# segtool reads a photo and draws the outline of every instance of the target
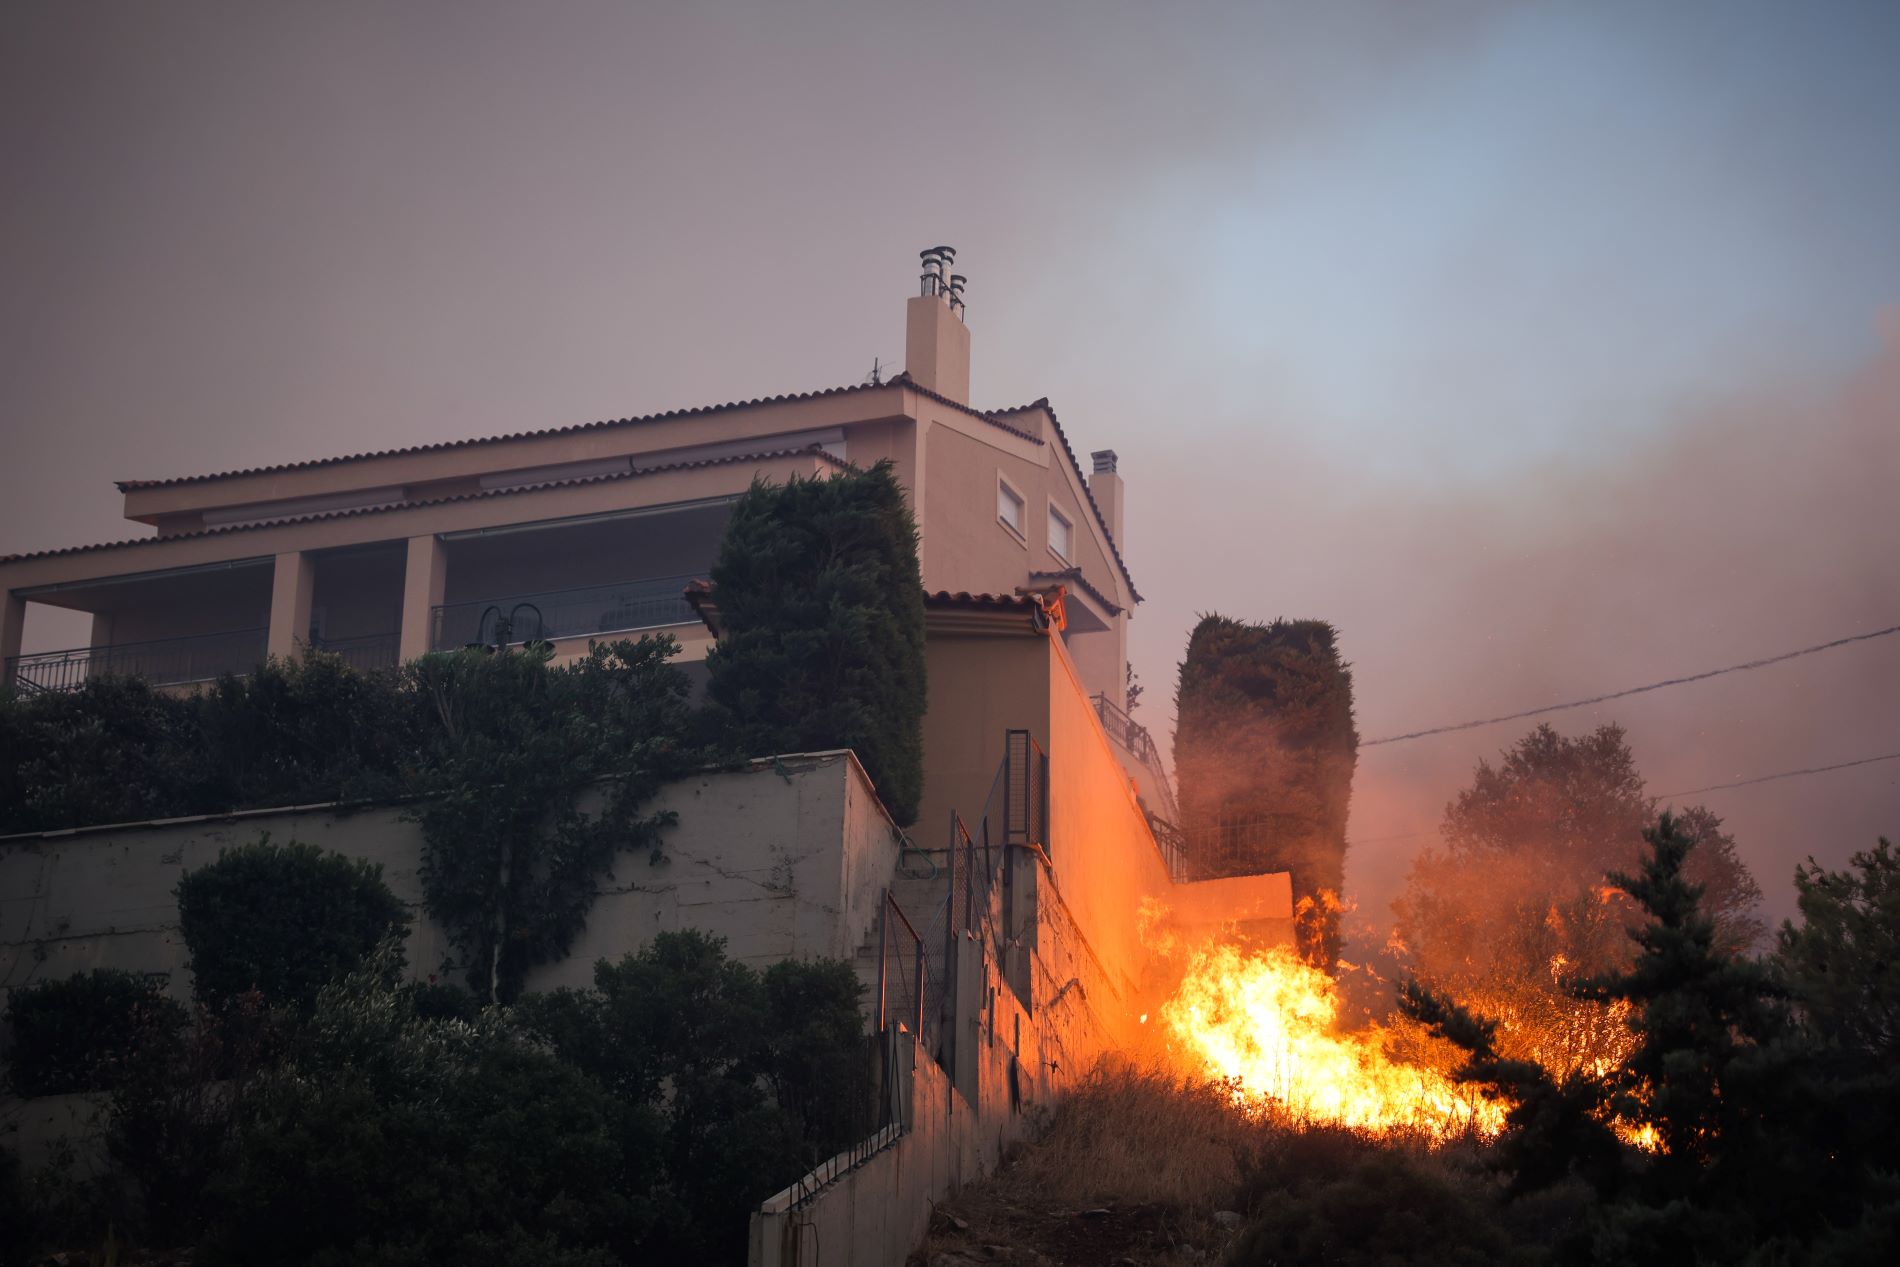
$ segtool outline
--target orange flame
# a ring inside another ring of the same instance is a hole
[[[1232,944],[1217,944],[1194,953],[1181,986],[1161,1009],[1161,1016],[1193,1074],[1229,1082],[1237,1103],[1251,1110],[1288,1112],[1296,1117],[1380,1133],[1415,1132],[1438,1142],[1473,1131],[1489,1137],[1501,1130],[1506,1106],[1461,1089],[1439,1072],[1392,1058],[1382,1029],[1343,1034],[1336,1029],[1339,1002],[1334,981],[1323,972],[1304,963],[1290,946],[1250,952]]]

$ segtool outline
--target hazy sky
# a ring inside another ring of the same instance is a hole
[[[1166,732],[1174,666],[1196,612],[1333,619],[1356,666],[1361,732],[1370,737],[1596,693],[1900,622],[1900,73],[1900,6],[1891,3],[877,4],[22,3],[0,9],[0,553],[128,536],[110,481],[283,461],[857,382],[876,358],[899,364],[918,248],[950,241],[968,275],[975,403],[1002,407],[1048,394],[1079,449],[1117,448],[1129,486],[1125,551],[1145,595],[1132,642],[1152,726]],[[1565,730],[1621,719],[1656,792],[1900,750],[1900,636],[1555,720]],[[1900,826],[1900,761],[1711,795],[1783,915],[1792,863],[1811,852],[1833,863]],[[1500,727],[1366,752],[1360,765],[1350,874],[1363,906],[1378,911],[1472,764],[1522,733]],[[34,645],[64,645],[71,629],[35,620]]]

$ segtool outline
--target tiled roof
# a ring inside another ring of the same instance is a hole
[[[947,405],[1038,445],[1043,442],[1025,431],[920,386],[904,372],[880,384],[861,384],[666,411],[642,416],[419,445],[213,473],[152,480],[120,480],[116,485],[122,492],[316,468],[366,460],[452,450],[513,441],[648,424],[776,404],[801,402],[896,387],[905,387],[943,405]]]
[[[110,542],[1,556],[0,563],[5,563],[196,539],[296,524],[343,519],[528,493],[613,482],[671,472],[770,459],[805,456],[819,459],[841,469],[850,469],[850,464],[817,446],[714,457],[620,472],[380,505],[311,513],[253,523],[233,524],[162,536],[149,536]]]
[[[1050,580],[1074,584],[1092,597],[1113,615],[1121,613],[1124,609],[1087,580],[1079,566],[1053,571],[1030,571],[1031,580]]]
[[[973,610],[1030,612],[1042,609],[1042,604],[1033,596],[941,591],[926,591],[925,604],[931,607]]]
[[[1000,416],[1040,409],[1046,412],[1076,475],[1097,522],[1109,547],[1110,552],[1129,587],[1135,602],[1144,601],[1137,589],[1111,529],[1094,498],[1087,476],[1080,466],[1075,453],[1047,397],[1043,397],[1026,405],[995,411]]]

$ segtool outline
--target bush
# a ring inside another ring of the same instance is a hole
[[[828,479],[790,480],[782,488],[756,482],[735,508],[711,576],[724,635],[708,656],[709,696],[729,720],[732,741],[747,756],[841,748],[853,748],[898,824],[914,823],[923,786],[922,721],[926,704],[923,590],[917,555],[917,529],[901,488],[888,463]]]
[[[463,957],[471,987],[486,1003],[511,1001],[530,967],[563,957],[584,926],[600,880],[620,853],[643,850],[660,857],[661,829],[675,820],[672,813],[640,814],[664,782],[700,762],[687,743],[689,679],[669,662],[678,645],[665,635],[593,646],[585,659],[557,669],[537,655],[466,652],[427,656],[409,666],[408,679],[430,712],[422,789],[432,794],[415,812],[425,839],[421,870],[427,908]],[[598,792],[598,809],[583,811],[582,794]]]
[[[184,875],[176,889],[181,930],[191,955],[196,994],[201,1000],[218,1006],[254,988],[268,1003],[308,1010],[322,986],[340,974],[354,969],[386,935],[406,936],[410,915],[381,879],[381,867],[302,844],[272,845],[266,833],[257,843],[222,852],[215,863]]]
[[[1263,1267],[1283,1263],[1325,1263],[1351,1267],[1397,1267],[1401,1264],[1468,1264],[1479,1267],[1502,1261],[1535,1261],[1527,1251],[1512,1256],[1509,1238],[1495,1226],[1489,1191],[1476,1179],[1459,1183],[1432,1159],[1369,1144],[1343,1166],[1282,1177],[1283,1181],[1259,1191],[1252,1221],[1229,1252],[1229,1267]]]
[[[24,986],[13,991],[6,1012],[13,1035],[8,1074],[15,1094],[26,1097],[112,1089],[125,1075],[129,1063],[140,1054],[162,1055],[162,1048],[174,1043],[187,1018],[183,1007],[162,995],[151,981],[130,972],[100,969],[81,975]]]
[[[75,691],[13,696],[0,692],[0,834],[66,829],[91,824],[134,821],[202,812],[210,806],[209,774],[192,701],[164,695],[137,678],[95,677]]]
[[[410,993],[387,985],[394,963],[381,953],[363,970],[323,990],[299,1045],[289,1061],[258,1079],[238,1111],[236,1161],[211,1196],[216,1215],[202,1245],[201,1260],[212,1263],[373,1264],[463,1263],[544,1267],[600,1267],[629,1257],[651,1226],[652,1133],[594,1082],[513,1033],[495,1016],[473,1025],[420,1018]]]
[[[858,1007],[859,985],[847,963],[830,961],[777,964],[763,976],[725,956],[723,940],[690,931],[661,934],[646,948],[615,963],[599,962],[593,991],[563,990],[525,997],[513,1009],[518,1024],[613,1092],[625,1110],[657,1122],[667,1190],[679,1204],[675,1215],[643,1247],[663,1261],[743,1261],[748,1211],[821,1161],[870,1133],[873,1124],[870,1051]]]

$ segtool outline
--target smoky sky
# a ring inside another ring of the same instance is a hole
[[[1197,612],[1331,619],[1355,668],[1361,733],[1371,737],[1597,693],[1900,622],[1891,489],[1900,473],[1900,145],[1900,10],[1883,3],[773,4],[21,3],[0,16],[0,552],[128,536],[111,483],[546,426],[848,383],[900,359],[917,249],[949,241],[968,275],[975,403],[1001,407],[1048,395],[1080,449],[1116,448],[1128,483],[1126,553],[1146,600],[1131,630],[1150,725],[1166,732],[1174,668]],[[1566,731],[1618,719],[1657,792],[1900,749],[1900,637],[1551,720]],[[1900,762],[1710,795],[1768,890],[1772,915],[1790,911],[1788,870],[1809,853],[1835,864],[1900,826]],[[1364,910],[1379,911],[1472,764],[1522,733],[1501,727],[1365,752],[1355,794],[1349,880]],[[68,646],[84,627],[36,614],[29,645]]]

